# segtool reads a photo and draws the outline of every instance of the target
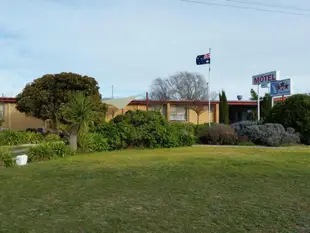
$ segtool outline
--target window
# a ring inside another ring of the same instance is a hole
[[[160,111],[161,113],[163,106],[161,105],[149,105],[149,110],[152,111]]]
[[[170,120],[175,121],[186,121],[187,119],[187,111],[186,107],[182,106],[171,106],[170,109]]]

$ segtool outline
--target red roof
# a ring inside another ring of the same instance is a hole
[[[0,97],[0,104],[1,102],[4,103],[15,103],[16,102],[16,98],[6,97]]]

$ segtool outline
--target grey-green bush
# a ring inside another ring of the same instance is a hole
[[[28,154],[29,162],[38,161],[50,160],[54,159],[58,157],[63,157],[70,156],[74,155],[74,151],[68,146],[63,142],[44,142],[46,143],[39,144],[30,148]]]
[[[250,141],[258,145],[277,147],[282,145],[297,144],[300,142],[299,134],[295,133],[294,129],[290,128],[286,131],[284,127],[280,124],[275,124],[271,123],[263,124],[256,122],[252,122],[247,121],[243,122],[236,123],[232,125],[236,132],[239,137],[246,137]]]

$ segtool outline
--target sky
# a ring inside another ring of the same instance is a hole
[[[149,90],[152,80],[159,77],[164,78],[181,71],[198,72],[208,77],[208,66],[196,66],[195,59],[197,55],[207,53],[211,47],[211,91],[225,90],[229,99],[235,99],[242,94],[245,100],[249,98],[253,75],[279,69],[282,78],[292,78],[294,93],[310,93],[310,9],[310,0],[256,0],[261,3],[291,5],[302,8],[309,17],[305,17],[191,3],[173,0],[0,0],[0,94],[11,97],[19,93],[27,83],[46,74],[64,72],[73,72],[93,77],[98,81],[101,94],[105,97],[111,97],[112,84],[114,88],[114,96],[121,97],[142,94]],[[200,0],[207,2],[237,5],[226,0]],[[261,89],[262,93],[267,89]]]

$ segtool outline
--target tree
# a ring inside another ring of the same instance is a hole
[[[26,85],[22,92],[17,97],[17,103],[16,107],[19,111],[31,116],[44,120],[52,120],[58,132],[59,124],[64,121],[61,117],[60,112],[61,107],[68,102],[70,95],[77,92],[83,92],[87,96],[94,96],[95,99],[101,99],[97,82],[94,78],[73,73],[61,73],[57,74],[48,74],[36,79],[31,83]]]
[[[225,91],[223,90],[222,89],[222,93],[219,94],[220,104],[219,108],[220,112],[220,123],[229,124],[229,107]]]
[[[61,113],[62,119],[66,122],[63,126],[64,131],[69,135],[70,146],[75,150],[77,149],[77,141],[78,135],[82,133],[86,133],[89,129],[89,128],[95,124],[96,119],[99,119],[102,112],[97,110],[99,109],[102,102],[92,96],[85,96],[84,92],[79,92],[71,95],[67,103],[63,105],[61,109]]]
[[[208,87],[207,83],[202,75],[197,73],[184,72],[180,72],[173,75],[168,78],[162,79],[164,78],[157,78],[152,82],[151,87],[150,98],[156,100],[204,100],[208,99]],[[210,97],[216,98],[218,94],[214,93],[210,93]]]
[[[270,123],[277,123],[282,124],[286,128],[290,127],[294,129],[301,134],[301,141],[304,143],[309,144],[310,142],[310,96],[302,94],[298,94],[290,97],[286,99],[284,103],[278,103],[271,109],[270,114],[266,117],[265,122]]]
[[[258,100],[258,96],[256,92],[255,93],[254,89],[251,89],[250,91],[251,95],[250,100],[254,100],[252,101],[256,100],[257,101]]]
[[[264,97],[260,97],[260,110],[261,116],[262,118],[266,118],[268,115],[272,107],[272,98],[269,93],[265,93]],[[251,88],[250,94],[251,92],[251,96],[250,100],[256,100],[257,102],[258,97],[257,93],[252,89]]]
[[[200,116],[202,113],[206,111],[206,106],[202,104],[198,104],[200,103],[197,101],[193,101],[193,103],[188,107],[191,109],[196,113],[197,117],[197,125],[201,124],[200,123]]]
[[[270,96],[271,95],[266,93],[264,97],[262,99],[260,107],[261,111],[261,115],[263,119],[264,118],[268,117],[269,114],[272,108],[272,97]]]

